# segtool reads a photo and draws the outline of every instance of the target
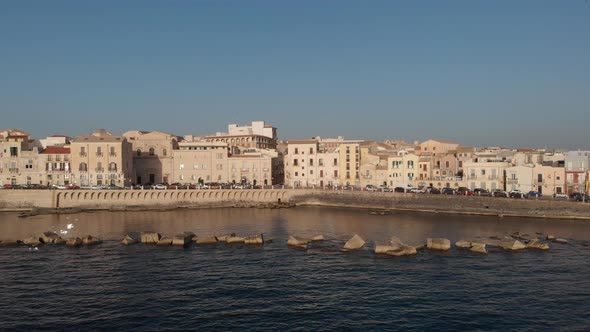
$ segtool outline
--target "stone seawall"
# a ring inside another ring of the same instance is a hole
[[[516,216],[550,218],[569,218],[590,219],[590,203],[586,203],[550,200],[516,199],[505,198],[393,193],[346,191],[271,189],[261,190],[256,190],[0,190],[0,209],[5,210],[45,208],[50,209],[109,209],[173,207],[211,207],[252,205],[282,202],[305,205],[351,207],[382,210],[386,209],[418,211],[438,213],[456,213],[507,216]]]
[[[555,200],[516,199],[508,198],[465,196],[439,195],[399,193],[356,192],[337,191],[295,191],[289,202],[301,205],[352,207],[372,209],[384,209],[417,211],[437,213],[454,213],[505,216],[514,216],[548,218],[561,218],[590,219],[590,203],[574,202]]]

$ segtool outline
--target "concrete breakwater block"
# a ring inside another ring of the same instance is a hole
[[[311,238],[312,243],[313,242],[318,241],[324,241],[325,239],[323,235],[317,235]]]
[[[541,242],[539,239],[535,238],[536,239],[533,239],[526,244],[526,248],[536,249],[543,250],[549,250],[550,248],[550,246],[546,243]]]
[[[433,250],[440,250],[445,251],[450,250],[451,246],[451,244],[450,240],[443,238],[427,238],[427,248]]]
[[[157,244],[160,239],[162,238],[161,234],[154,232],[142,232],[140,237],[141,243],[148,244]]]
[[[392,250],[388,250],[385,254],[392,256],[399,256],[416,255],[417,251],[416,247],[408,245],[403,244],[403,245],[397,247]]]
[[[377,254],[385,254],[389,251],[399,249],[399,246],[393,246],[389,244],[375,244],[374,253]]]
[[[519,240],[516,240],[512,241],[503,241],[500,246],[505,249],[508,250],[521,250],[526,248],[526,245],[519,241]]]
[[[94,245],[102,243],[102,240],[98,238],[94,237],[90,235],[88,235],[82,238],[83,245]]]
[[[460,240],[455,243],[455,245],[456,247],[461,248],[470,248],[472,246],[471,242],[464,240]]]
[[[256,235],[248,236],[244,238],[244,243],[247,244],[257,244],[259,245],[264,243],[264,239],[263,234],[258,234]]]
[[[554,238],[556,239],[552,240],[553,242],[558,243],[565,244],[569,243],[569,241],[565,239],[561,238]]]
[[[243,243],[245,242],[245,238],[241,237],[233,236],[231,236],[226,239],[226,243],[230,244],[234,244]]]
[[[156,245],[161,246],[167,246],[172,245],[173,240],[171,239],[173,238],[166,237],[162,237],[156,244]]]
[[[181,234],[178,234],[172,237],[172,245],[181,246],[186,246],[190,243],[192,242],[192,238],[193,234],[185,233]]]
[[[356,250],[362,248],[365,244],[366,243],[361,237],[356,234],[353,237],[347,241],[343,247],[344,250]]]
[[[486,245],[482,243],[472,243],[471,249],[470,249],[472,252],[481,253],[487,254]]]
[[[198,244],[215,244],[220,241],[218,239],[216,236],[211,236],[209,237],[201,237],[203,238],[197,237],[194,241]]]
[[[36,236],[33,236],[22,240],[23,243],[27,245],[39,245],[43,243],[44,242],[41,242],[40,238]]]
[[[308,239],[302,238],[294,236],[289,236],[287,243],[289,246],[293,246],[306,249],[308,244],[311,241]]]
[[[58,235],[56,233],[47,231],[48,232],[43,232],[38,235],[39,240],[43,243],[46,244],[58,244],[61,242],[58,240],[62,238]]]
[[[73,247],[77,247],[82,245],[83,244],[83,240],[81,238],[77,237],[73,238],[69,238],[66,242],[66,246]]]
[[[121,244],[126,245],[130,245],[135,244],[138,242],[129,235],[127,235],[122,239]]]

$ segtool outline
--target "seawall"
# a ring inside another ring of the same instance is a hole
[[[0,210],[61,209],[109,209],[116,210],[134,208],[142,209],[188,207],[212,207],[261,205],[281,202],[303,205],[349,207],[382,210],[404,210],[437,213],[450,213],[548,218],[561,218],[590,219],[590,203],[586,203],[552,200],[518,199],[487,197],[474,197],[439,195],[345,191],[310,190],[306,189],[260,189],[256,190],[0,190]]]

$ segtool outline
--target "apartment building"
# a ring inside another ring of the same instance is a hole
[[[44,174],[42,184],[50,185],[67,185],[72,184],[72,171],[70,161],[71,151],[70,147],[60,146],[47,146],[44,150],[39,153],[39,165],[41,166],[40,173]],[[26,184],[30,184],[28,180]]]
[[[115,136],[104,130],[103,129],[86,136],[75,137],[70,144],[72,173],[71,179],[72,183],[82,186],[105,185],[128,186],[132,184],[134,180],[132,145],[122,136]]]
[[[588,190],[586,182],[589,180],[587,174],[589,170],[590,160],[590,151],[568,151],[565,157],[566,193],[570,194],[574,192],[584,192]]]
[[[135,176],[133,182],[137,184],[156,183],[168,183],[172,180],[173,164],[173,150],[178,149],[178,137],[170,134],[157,131],[128,131],[122,135],[131,144],[133,153],[133,159]]]

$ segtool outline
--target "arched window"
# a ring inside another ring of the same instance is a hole
[[[110,164],[109,162],[109,171],[112,172],[116,172],[117,170],[117,164],[115,162],[111,162]]]
[[[163,156],[167,156],[167,149],[163,149],[162,154]]]
[[[140,150],[142,149],[137,149],[136,154],[137,152],[137,156],[141,156],[142,151]]]
[[[83,162],[81,163],[80,163],[79,167],[79,171],[87,171],[87,164]]]
[[[155,150],[154,148],[150,148],[149,151],[149,156],[154,156],[155,154]]]

